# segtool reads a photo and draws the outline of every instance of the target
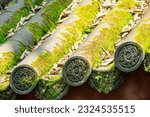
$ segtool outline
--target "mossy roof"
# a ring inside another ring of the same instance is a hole
[[[61,76],[60,75],[56,76],[51,76],[51,79],[41,79],[40,83],[42,83],[37,85],[37,86],[40,85],[38,86],[44,85],[45,89],[44,89],[40,92],[37,93],[40,94],[41,92],[41,94],[46,92],[50,94],[51,95],[45,95],[45,97],[38,97],[44,99],[45,99],[49,98],[54,99],[61,93],[62,89],[59,87],[64,87],[67,85],[62,81],[61,80]],[[9,85],[8,82],[6,82],[1,86],[0,87],[0,91],[4,89]],[[110,83],[114,82],[113,79],[107,79],[107,81],[106,80],[104,81],[99,81],[102,82],[108,82]],[[4,55],[0,55],[1,56],[0,59],[1,63],[0,61],[0,64],[5,64],[5,61],[3,60],[1,61],[2,56]],[[11,53],[2,53],[7,55],[14,56],[12,55],[11,54]],[[110,87],[108,89],[104,89],[106,94],[108,92],[110,91],[108,91]],[[143,25],[139,28],[140,30],[143,26],[144,28],[148,26],[146,25],[147,26]],[[105,74],[101,74],[103,75],[97,75],[97,77],[101,77]],[[140,32],[140,34],[142,37],[145,36],[142,32],[142,35]],[[114,73],[118,76],[118,72],[115,71]],[[46,90],[47,88],[51,88],[51,90]],[[129,6],[125,6],[125,8],[131,7]],[[110,74],[107,74],[106,77],[110,77],[108,75]],[[145,21],[144,19],[144,22],[148,20],[150,19],[146,19]],[[104,85],[104,87],[101,85],[102,88],[106,87]],[[10,57],[6,58],[4,59],[10,59],[8,58]],[[104,19],[107,21],[107,18]],[[66,92],[63,93],[67,94]],[[109,86],[111,85],[109,84],[108,84]],[[97,73],[99,74],[98,71]],[[55,80],[50,80],[53,79]],[[39,88],[41,87],[36,87]],[[13,62],[12,60],[11,62]],[[100,78],[96,78],[98,79]],[[149,35],[149,32],[148,33]],[[44,60],[43,61],[44,63]],[[49,92],[50,91],[52,92]]]

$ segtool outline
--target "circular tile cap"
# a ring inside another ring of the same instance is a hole
[[[86,81],[90,75],[91,73],[91,68],[89,63],[84,57],[78,56],[73,56],[75,57],[71,57],[65,64],[63,70],[63,77],[66,83],[67,83],[72,86],[79,86],[86,82]]]
[[[125,43],[124,43],[118,47],[115,53],[115,55],[114,59],[116,67],[120,70],[124,72],[131,72],[139,68],[142,63],[144,59],[145,54],[144,53],[142,48],[141,47],[141,46],[134,42],[127,42]]]
[[[26,65],[22,65],[20,66],[15,68],[12,73],[10,79],[10,85],[13,91],[18,94],[23,95],[30,93],[35,87],[37,85],[38,81],[38,77],[37,72],[30,66]]]

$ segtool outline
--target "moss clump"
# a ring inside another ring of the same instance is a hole
[[[19,8],[16,12],[15,11],[11,17],[12,18],[7,21],[1,26],[0,27],[0,43],[2,43],[6,42],[7,39],[6,38],[8,32],[11,28],[15,28],[18,22],[20,21],[21,17],[24,17],[28,15],[31,10],[31,6],[39,5],[39,3],[40,3],[44,0],[38,0],[37,4],[36,1],[34,4],[33,0],[24,0],[24,5],[25,3],[24,8],[23,6],[20,10]]]
[[[90,78],[94,84],[94,87],[100,92],[107,94],[111,92],[112,91],[116,81],[120,75],[120,72],[116,69],[112,69],[104,72],[93,72],[90,77]]]
[[[35,44],[37,44],[42,36],[47,33],[48,29],[45,27],[41,25],[40,25],[36,22],[31,22],[33,23],[29,23],[28,26],[29,30],[34,34],[34,40]]]
[[[59,37],[61,40],[61,46],[57,44],[56,45],[52,52],[46,52],[39,56],[32,64],[33,67],[36,67],[41,75],[43,75],[49,71],[55,63],[57,63],[59,59],[63,57],[64,55],[68,53],[69,50],[75,43],[76,42],[80,40],[84,32],[84,30],[92,24],[96,17],[97,11],[98,13],[99,2],[93,2],[93,4],[83,6],[79,7],[75,10],[75,12],[78,18],[79,19],[72,22],[72,23],[60,25],[60,26],[64,26],[66,27],[66,31],[62,33],[61,32],[61,37]],[[63,51],[60,51],[61,50]]]
[[[54,29],[61,13],[71,2],[73,0],[55,0],[53,1],[48,5],[44,8],[44,10],[42,14],[43,19],[45,24],[52,30]]]
[[[42,100],[49,99],[56,99],[59,95],[60,97],[60,95],[65,89],[67,85],[61,78],[61,76],[57,75],[59,76],[51,76],[50,79],[47,79],[43,78],[45,79],[40,79],[39,83],[38,83],[36,91],[36,96],[40,99],[44,99]]]
[[[40,25],[39,23],[35,22],[29,23],[28,27],[31,32],[33,33],[35,42],[36,44],[40,39],[40,38],[46,34],[49,30],[51,31],[56,27],[58,19],[59,19],[60,15],[65,8],[70,4],[72,0],[53,0],[52,2],[43,9],[42,16],[40,17],[43,17],[44,24]]]

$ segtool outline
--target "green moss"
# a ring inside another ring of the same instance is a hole
[[[60,15],[66,7],[70,4],[72,0],[53,0],[50,4],[45,7],[44,8],[42,14],[43,19],[44,23],[43,25],[38,24],[40,23],[35,22],[29,23],[28,27],[31,32],[33,33],[35,42],[36,44],[40,39],[40,38],[46,34],[49,30],[51,31],[56,27],[58,19],[59,19]]]
[[[10,87],[5,90],[3,91],[0,90],[0,100],[6,100],[11,99],[14,93],[11,89]]]
[[[35,44],[37,44],[42,36],[45,34],[47,34],[45,33],[49,30],[47,28],[41,25],[40,25],[36,22],[31,22],[33,23],[29,23],[28,26],[29,30],[34,34],[34,40]]]
[[[55,0],[53,1],[48,5],[45,7],[43,13],[42,12],[43,19],[45,23],[51,30],[55,27],[58,20],[60,16],[60,15],[65,8],[70,4],[72,0]]]
[[[27,86],[25,85],[30,86],[28,85],[33,86],[36,84],[37,84],[37,83],[39,79],[40,78],[31,77],[27,77],[29,78],[25,77],[23,78],[22,76],[20,80],[19,78],[19,84],[23,85],[21,86]]]
[[[115,47],[115,42],[122,37],[119,36],[124,26],[126,26],[129,22],[129,21],[133,19],[133,17],[129,11],[132,7],[133,8],[136,4],[134,0],[120,0],[116,5],[113,10],[112,10],[103,18],[101,27],[100,27],[98,36],[93,37],[93,42],[92,42],[87,46],[83,48],[85,51],[84,55],[88,56],[92,61],[92,64],[94,68],[97,67],[102,67],[100,66],[102,62],[103,61],[102,56],[104,54],[107,56],[105,52],[114,53]],[[100,92],[107,94],[112,91],[116,84],[115,84],[120,75],[121,72],[116,69],[111,69],[104,72],[103,71],[99,72],[92,72],[92,73],[90,77],[95,86],[96,89]],[[115,64],[111,64],[106,66],[107,70],[109,68],[113,68]]]
[[[120,74],[121,72],[116,69],[111,69],[113,70],[109,70],[105,72],[92,72],[91,76],[90,77],[90,78],[94,84],[96,89],[100,92],[107,94],[111,92],[113,89],[115,83],[118,78],[119,76],[120,78]]]
[[[21,54],[25,49],[25,47],[21,45],[20,46],[20,53],[16,54],[12,52],[6,52],[0,53],[0,57],[1,55],[0,60],[0,76],[4,74],[6,74],[7,70],[11,69],[15,64],[16,66],[16,64],[19,60],[21,55],[23,54]]]
[[[144,19],[142,23],[141,21],[141,25],[136,29],[136,33],[134,37],[135,42],[136,42],[144,49],[145,53],[150,53],[150,18],[146,18],[145,21]]]
[[[41,79],[38,84],[37,87],[36,92],[36,96],[40,99],[44,99],[42,100],[47,99],[54,99],[56,98],[64,91],[67,84],[61,79],[61,76],[57,75],[59,76],[50,76],[50,79]]]
[[[10,100],[11,99],[16,97],[13,97],[14,93],[11,89],[12,88],[8,87],[10,88],[4,91],[0,91],[0,100]]]
[[[6,5],[9,7],[15,4],[16,4],[17,1],[16,0],[14,1],[15,0],[12,1],[8,4]]]
[[[86,33],[84,34],[90,34],[93,30],[93,29],[89,27],[87,28],[86,28],[84,32]]]
[[[49,72],[49,68],[53,66],[49,63],[52,63],[54,61],[51,61],[51,58],[52,54],[51,53],[47,51],[47,52],[44,53],[37,58],[35,62],[32,63],[32,66],[34,66],[38,69],[40,76],[41,76],[47,73],[48,70]]]
[[[150,72],[150,64],[144,64],[144,70],[148,72]]]
[[[149,37],[150,33],[150,17],[145,19],[144,19],[138,27],[135,32],[135,34],[134,39],[136,43],[137,43],[142,47],[146,54],[145,57],[144,63],[144,67],[145,71],[150,72],[150,35]]]
[[[138,5],[138,3],[134,0],[119,0],[116,6],[116,8],[126,9],[130,9],[135,8],[133,7]]]
[[[13,52],[3,52],[5,53],[1,53],[2,58],[1,56],[0,61],[0,76],[4,74],[6,74],[7,70],[8,70],[14,66],[19,59],[20,58],[20,54],[15,55]]]
[[[61,40],[62,46],[61,46],[57,44],[53,50],[52,52],[46,52],[38,57],[31,65],[37,68],[41,76],[42,75],[43,75],[49,71],[55,63],[57,63],[59,59],[63,57],[64,55],[68,53],[69,49],[75,44],[75,42],[79,41],[81,39],[85,29],[91,25],[95,19],[98,12],[99,2],[94,2],[93,4],[89,5],[82,6],[77,8],[75,11],[76,14],[79,19],[71,23],[63,25],[59,25],[61,26],[65,26],[66,27],[66,31],[62,33],[61,34]],[[61,50],[63,51],[60,51]]]
[[[0,91],[3,91],[4,90],[9,86],[9,82],[5,82],[1,84],[0,85]]]
[[[24,4],[27,6],[31,6],[32,4],[32,6],[39,5],[44,1],[42,0],[24,0]]]
[[[9,30],[12,28],[15,28],[18,22],[20,21],[21,17],[24,17],[28,15],[31,10],[31,5],[34,6],[36,4],[38,4],[42,2],[44,0],[38,0],[38,2],[36,3],[33,2],[33,0],[24,0],[25,4],[24,2],[25,6],[13,13],[13,14],[10,20],[6,21],[1,27],[0,25],[0,43],[2,43],[6,42],[7,39],[6,38],[7,35]]]
[[[148,72],[150,72],[150,53],[146,53],[145,56],[143,64],[144,64],[144,70]]]
[[[9,99],[12,97],[13,93],[13,92],[10,87],[9,84],[9,79],[10,75],[7,75],[3,76],[0,80],[0,100]],[[2,83],[1,81],[2,79]]]
[[[86,46],[82,47],[79,51],[83,51],[83,55],[84,55],[89,58],[92,62],[93,67],[100,67],[100,65],[103,60],[101,56],[104,54],[104,50],[110,53],[113,53],[115,49],[115,45],[114,45],[116,41],[120,38],[120,34],[124,26],[126,26],[129,22],[129,21],[133,19],[132,15],[131,14],[128,10],[122,9],[117,9],[115,8],[107,14],[102,21],[102,22],[101,26],[99,30],[99,34],[97,36],[93,37],[94,39]],[[117,22],[116,20],[117,18]]]
[[[10,52],[5,52],[7,53],[1,53],[2,58],[1,56],[0,59],[0,76],[5,73],[6,73],[6,70],[11,67],[11,66],[14,62],[13,63],[14,57],[15,59],[14,53]]]

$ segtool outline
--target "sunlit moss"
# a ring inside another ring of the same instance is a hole
[[[2,91],[6,89],[9,85],[9,82],[7,81],[1,84],[0,85],[0,91]]]
[[[7,53],[1,53],[0,56],[1,54],[0,61],[0,76],[5,73],[6,73],[6,70],[11,67],[14,62],[14,57],[15,59],[14,53],[10,52],[5,52]]]
[[[134,38],[135,42],[136,42],[142,47],[146,54],[145,57],[144,63],[144,67],[145,71],[150,72],[150,18],[147,18],[143,20],[137,29],[136,29]]]
[[[130,9],[135,7],[136,3],[134,0],[120,0],[116,5],[113,10],[112,10],[103,18],[101,22],[102,22],[100,27],[99,30],[99,34],[96,34],[98,35],[91,37],[94,39],[88,43],[88,46],[85,46],[80,49],[79,50],[79,51],[83,51],[83,55],[84,55],[92,61],[93,68],[94,67],[100,67],[101,63],[103,60],[102,55],[105,54],[106,56],[106,51],[110,53],[113,53],[115,48],[115,42],[120,38],[120,34],[124,26],[126,26],[129,22],[129,21],[133,19],[133,17],[129,10]],[[128,7],[128,8],[126,7],[127,5]]]
[[[14,65],[17,65],[15,64],[19,61],[21,54],[25,49],[25,47],[20,44],[20,53],[17,54],[12,52],[6,52],[0,53],[0,76],[4,74],[6,74],[7,70],[11,69]]]
[[[10,19],[4,23],[4,24],[0,26],[0,43],[2,43],[6,42],[7,39],[6,38],[7,35],[9,30],[12,28],[15,28],[18,22],[20,21],[21,17],[24,17],[28,15],[31,10],[31,6],[35,7],[33,6],[38,5],[44,0],[38,0],[38,1],[34,3],[34,0],[24,0],[24,5],[25,3],[24,7],[21,8],[14,12],[12,16],[11,15],[11,19]]]
[[[32,66],[35,66],[38,70],[38,74],[39,72],[40,76],[44,75],[49,69],[49,67],[52,67],[51,62],[52,62],[51,59],[52,54],[50,52],[46,51],[46,52],[39,56],[36,60],[36,62],[35,60],[32,64]]]
[[[63,57],[64,55],[68,53],[69,49],[75,44],[75,42],[79,41],[81,39],[85,29],[91,25],[96,18],[96,14],[98,13],[99,2],[95,2],[92,4],[79,7],[75,10],[75,12],[78,18],[78,20],[72,21],[74,22],[68,24],[62,25],[60,26],[64,26],[66,27],[66,31],[62,33],[61,34],[61,46],[57,44],[53,50],[52,52],[46,52],[38,57],[32,64],[39,71],[40,75],[43,75],[49,71],[55,63],[57,63],[59,59]],[[63,51],[60,51],[61,50]]]
[[[150,18],[145,19],[142,23],[141,21],[141,25],[137,28],[136,33],[134,37],[135,42],[136,42],[144,49],[145,53],[150,53]]]
[[[139,3],[134,0],[119,0],[116,6],[116,8],[126,9],[130,9],[134,8],[134,6],[140,5],[138,4]]]
[[[103,60],[101,56],[104,54],[104,50],[109,52],[112,53],[114,51],[115,47],[115,42],[120,38],[120,34],[124,26],[126,26],[133,17],[132,16],[127,10],[119,9],[115,9],[111,11],[110,11],[106,17],[102,20],[102,28],[99,29],[99,34],[97,36],[93,37],[94,39],[87,45],[89,46],[85,46],[80,50],[82,50],[85,52],[83,54],[87,56],[89,55],[89,58],[91,58],[93,65],[93,67],[99,67],[99,66]],[[116,23],[116,19],[118,20]],[[89,50],[88,51],[84,51],[85,50]]]
[[[100,92],[102,92],[106,94],[110,93],[113,90],[115,83],[120,76],[121,74],[121,72],[115,68],[114,67],[114,63],[112,64],[110,64],[103,68],[103,69],[106,68],[108,69],[104,72],[101,67],[102,67],[101,64],[104,59],[102,56],[103,55],[107,56],[107,53],[113,54],[115,49],[115,42],[122,37],[119,36],[124,26],[125,27],[129,22],[129,21],[133,19],[133,17],[129,10],[135,7],[138,4],[133,0],[120,0],[116,5],[113,10],[110,11],[103,19],[99,29],[99,34],[94,37],[93,38],[92,42],[87,46],[81,49],[84,51],[85,49],[84,55],[85,55],[91,59],[93,67],[99,67],[100,71],[98,72],[92,72],[90,78],[94,84],[94,87]]]

